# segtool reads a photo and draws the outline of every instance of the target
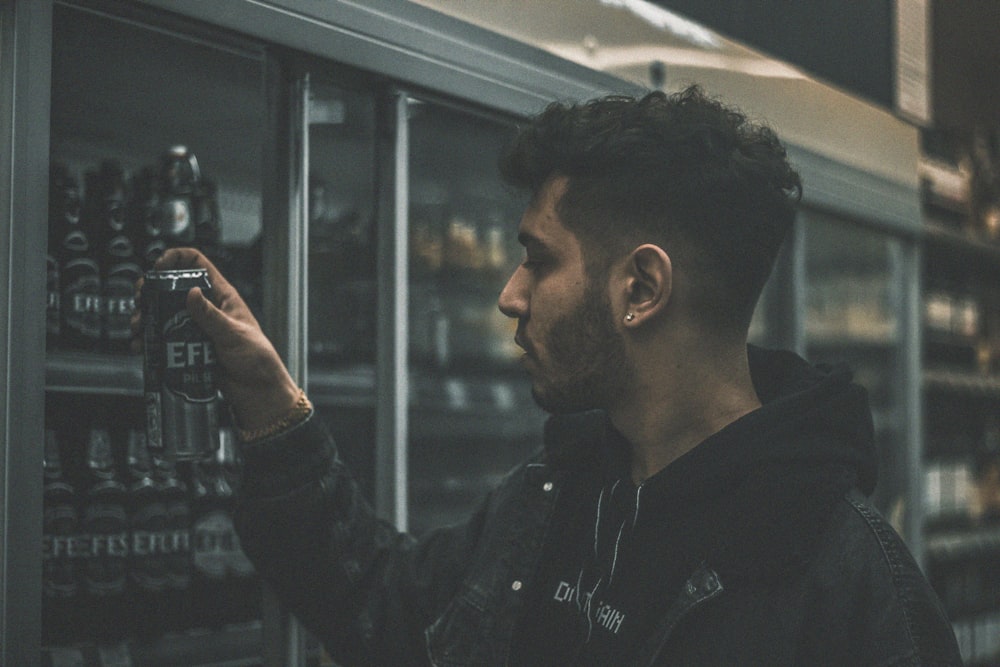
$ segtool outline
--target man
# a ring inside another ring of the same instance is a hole
[[[546,427],[544,449],[506,477],[465,525],[446,527],[415,541],[375,518],[318,419],[239,297],[212,266],[212,302],[193,289],[187,301],[192,315],[214,340],[225,372],[224,391],[240,427],[245,462],[244,495],[236,522],[244,546],[263,576],[340,662],[355,665],[961,665],[952,631],[933,593],[897,535],[864,500],[875,484],[875,458],[867,396],[845,370],[816,369],[792,354],[748,348],[745,340],[753,309],[795,213],[801,185],[774,133],[692,88],[673,96],[609,97],[581,105],[552,105],[521,131],[501,167],[505,178],[533,194],[518,231],[527,254],[499,297],[500,310],[518,321],[516,339],[538,403],[553,414]],[[161,259],[160,268],[208,264],[195,250],[174,250]]]

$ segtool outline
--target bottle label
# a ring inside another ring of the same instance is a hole
[[[164,590],[167,584],[167,567],[165,555],[173,553],[176,549],[171,531],[167,531],[167,513],[165,503],[153,501],[140,505],[132,516],[130,548],[131,559],[130,576],[133,582],[141,589],[154,592]]]
[[[103,304],[106,334],[109,340],[118,342],[130,340],[132,335],[131,328],[131,319],[136,307],[134,292],[136,281],[141,277],[141,271],[138,265],[133,263],[124,263],[113,266],[110,270],[104,285]]]
[[[126,574],[126,562],[129,552],[128,525],[124,507],[117,503],[91,502],[84,511],[83,523],[87,550],[84,556],[84,582],[87,590],[90,594],[101,597],[124,593]]]
[[[234,547],[230,554],[229,567],[230,573],[239,578],[245,578],[253,576],[256,571],[254,565],[246,555],[241,546],[238,535],[234,530],[233,534],[234,542]]]
[[[191,202],[185,198],[174,198],[165,201],[163,210],[165,233],[169,238],[181,243],[187,243],[194,240],[194,227],[192,219]]]
[[[207,578],[218,580],[226,576],[228,564],[232,557],[232,552],[238,548],[232,521],[228,513],[222,510],[212,510],[198,517],[193,528],[193,562],[198,571]]]
[[[166,534],[167,546],[165,555],[167,580],[168,587],[175,590],[184,590],[190,586],[191,578],[191,531],[189,507],[186,501],[179,500],[167,504],[167,527]]]
[[[66,598],[74,596],[78,590],[76,567],[76,559],[83,550],[79,536],[74,535],[77,523],[77,512],[71,504],[58,503],[44,508],[43,550],[42,554],[43,566],[43,592],[46,597],[55,598]]]
[[[101,336],[101,321],[103,309],[97,263],[88,259],[78,259],[67,263],[62,272],[62,277],[67,284],[64,284],[59,306],[63,309],[63,319],[68,329],[87,338],[96,339]]]

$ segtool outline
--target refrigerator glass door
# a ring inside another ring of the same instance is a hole
[[[518,223],[525,201],[500,183],[496,163],[511,132],[511,122],[436,103],[412,98],[408,104],[409,156],[409,335],[410,403],[408,452],[409,466],[409,528],[416,533],[464,518],[502,476],[540,444],[543,413],[534,405],[527,379],[516,362],[520,352],[513,341],[517,323],[501,314],[496,306],[499,293],[524,253],[516,241]]]
[[[336,440],[343,457],[359,479],[369,499],[374,501],[375,464],[375,364],[377,304],[376,257],[376,162],[375,101],[373,93],[348,90],[313,78],[309,87],[307,111],[308,245],[308,394]]]
[[[905,389],[902,385],[904,357],[903,344],[904,281],[901,240],[813,210],[805,210],[802,217],[805,239],[805,334],[807,357],[814,362],[846,362],[853,372],[855,380],[866,388],[871,402],[879,460],[880,480],[873,498],[876,504],[898,528],[902,526],[907,487],[905,478],[906,466]]]
[[[261,234],[265,144],[270,140],[264,54],[258,47],[164,15],[127,8],[128,17],[57,4],[53,11],[46,405],[43,598],[43,652],[54,664],[99,664],[186,665],[238,664],[261,655],[260,582],[240,548],[229,517],[239,483],[224,407],[219,440],[227,445],[197,461],[151,463],[143,439],[145,422],[141,357],[130,346],[134,282],[166,246],[196,246],[211,258],[259,314],[262,288]]]

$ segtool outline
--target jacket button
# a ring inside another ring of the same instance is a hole
[[[551,482],[545,482],[543,485],[543,490],[547,492],[550,492],[554,487],[553,483]]]
[[[519,591],[522,587],[522,583],[520,580],[516,580],[512,582],[511,586],[512,590],[517,591]]]

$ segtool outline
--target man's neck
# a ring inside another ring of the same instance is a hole
[[[608,412],[611,422],[632,443],[631,474],[634,482],[638,484],[655,474],[717,432],[761,405],[751,382],[745,351],[738,354],[711,356],[712,364],[691,363],[695,356],[659,364],[647,364],[642,367],[633,393]]]

